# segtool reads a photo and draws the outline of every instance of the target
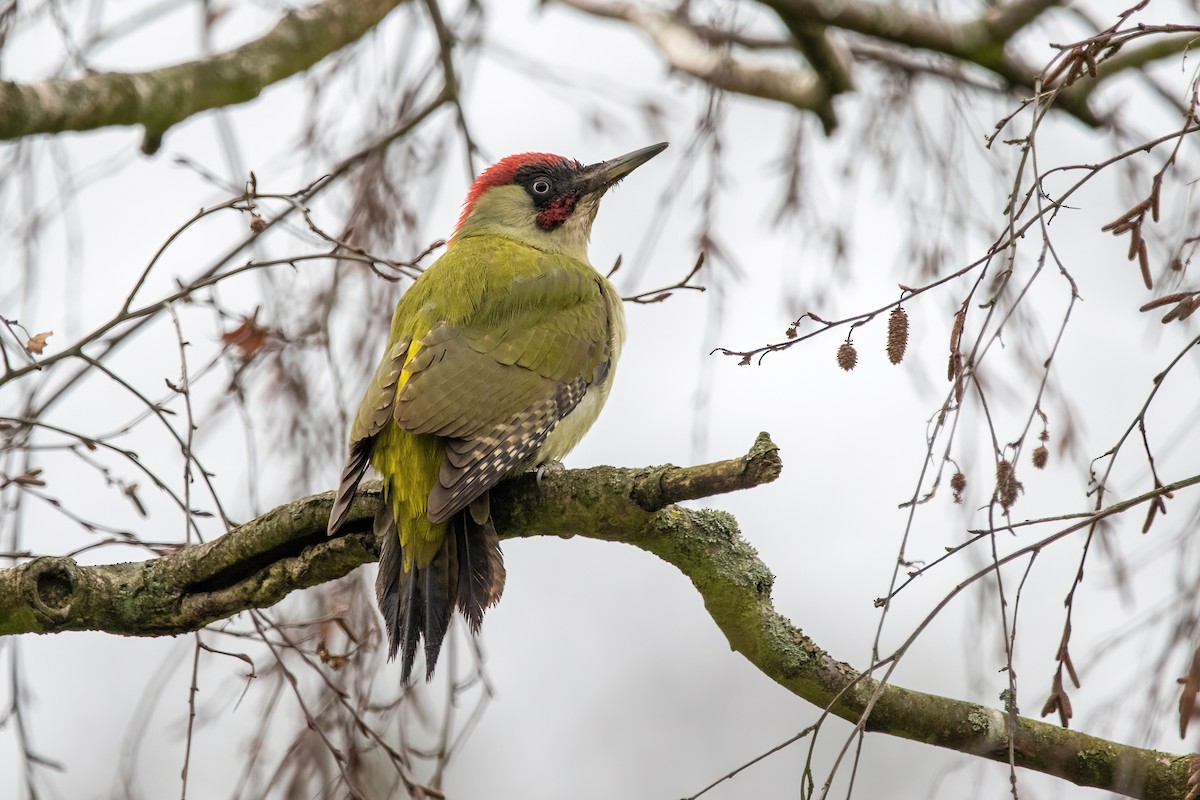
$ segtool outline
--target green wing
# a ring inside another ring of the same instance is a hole
[[[605,373],[610,355],[610,313],[599,275],[586,264],[563,257],[550,256],[514,243],[503,253],[508,269],[500,273],[505,278],[459,319],[447,313],[419,338],[402,372],[392,417],[400,428],[412,434],[434,435],[445,439],[445,455],[428,497],[427,514],[432,523],[447,520],[505,477],[528,466],[554,426],[580,402],[593,380]]]

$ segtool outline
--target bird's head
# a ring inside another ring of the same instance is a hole
[[[527,153],[506,157],[480,174],[471,187],[452,240],[480,234],[498,235],[524,243],[547,252],[562,253],[585,260],[588,240],[600,199],[606,190],[667,147],[667,143],[659,143],[598,164],[587,165],[561,156],[544,153]]]

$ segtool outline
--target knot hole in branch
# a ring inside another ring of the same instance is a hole
[[[74,597],[79,580],[78,570],[74,561],[66,558],[41,558],[30,563],[29,601],[35,612],[57,622],[62,622],[69,618],[71,610],[71,602]]]

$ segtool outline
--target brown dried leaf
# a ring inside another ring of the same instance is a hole
[[[242,357],[247,360],[253,358],[263,347],[267,339],[268,329],[257,323],[258,308],[256,308],[250,317],[244,318],[242,324],[233,330],[222,334],[221,338],[223,343],[229,346],[236,346],[239,350]]]
[[[37,333],[28,340],[25,347],[28,352],[35,355],[41,355],[46,347],[47,340],[53,333],[53,331],[47,331],[45,332]]]
[[[323,639],[317,643],[316,652],[321,661],[330,666],[333,670],[338,671],[345,667],[349,660],[347,656],[343,655],[336,655],[329,653],[327,642]]]

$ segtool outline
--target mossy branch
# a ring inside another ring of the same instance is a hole
[[[258,96],[267,87],[305,70],[363,36],[404,0],[327,0],[303,10],[286,13],[269,33],[238,48],[201,59],[141,73],[99,73],[73,80],[58,79],[27,85],[0,80],[0,139],[15,139],[34,134],[89,130],[116,125],[142,125],[146,131],[142,149],[149,154],[157,150],[165,133],[173,126],[202,111],[246,102]]]
[[[285,504],[205,544],[183,547],[173,554],[140,562],[82,567],[68,557],[42,557],[0,572],[0,634],[92,630],[127,635],[170,635],[188,632],[245,610],[272,606],[292,591],[334,580],[379,556],[371,526],[381,487],[377,481],[361,486],[341,535],[331,539],[325,533],[333,493],[310,496]],[[594,468],[546,475],[539,487],[532,477],[513,480],[493,491],[492,506],[502,537],[547,532],[603,536],[603,530],[627,528],[629,514],[641,519],[675,502],[752,487],[774,480],[781,470],[776,448],[764,433],[745,457],[687,468],[669,466],[640,469]]]
[[[546,475],[540,486],[529,476],[508,482],[493,493],[492,508],[501,537],[578,536],[632,544],[673,564],[692,581],[730,645],[781,686],[816,705],[855,723],[873,701],[865,728],[1006,763],[1009,755],[1007,719],[1001,711],[976,704],[880,684],[830,656],[772,607],[773,576],[741,534],[733,517],[721,511],[683,509],[674,503],[771,482],[781,472],[778,448],[762,433],[742,458],[689,468],[625,469],[602,467]],[[0,572],[0,634],[92,629],[128,635],[165,635],[186,632],[246,609],[272,605],[294,590],[336,579],[378,556],[370,527],[380,488],[374,482],[360,490],[342,535],[328,540],[324,533],[333,493],[312,496],[284,505],[206,544],[186,547],[174,554],[138,563],[81,567],[70,558],[40,558]],[[1017,765],[1071,781],[1149,800],[1185,798],[1196,758],[1132,747],[1030,719],[1018,718],[1013,749]]]

